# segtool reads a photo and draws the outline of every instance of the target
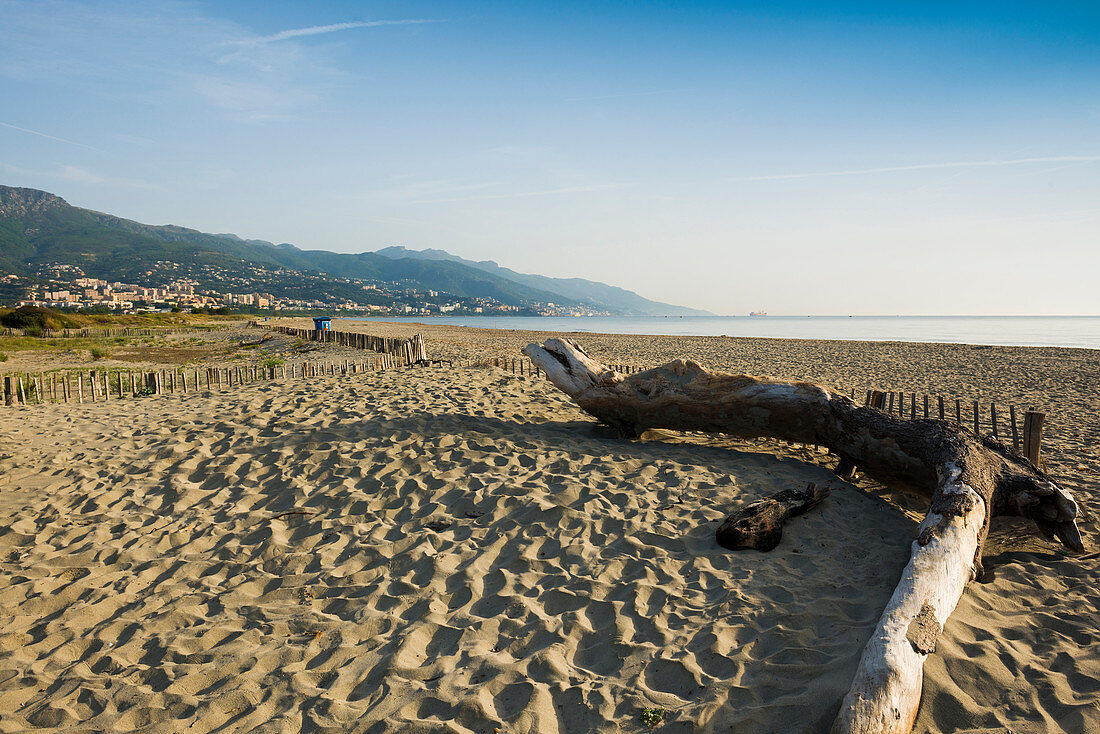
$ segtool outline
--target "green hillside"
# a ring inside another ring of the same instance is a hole
[[[631,292],[593,281],[556,279],[522,274],[488,263],[472,263],[439,251],[412,252],[399,248],[355,254],[344,254],[243,239],[231,234],[210,234],[178,226],[155,226],[72,206],[53,194],[33,189],[0,186],[0,271],[33,277],[49,264],[76,265],[89,277],[149,286],[178,278],[191,278],[205,288],[242,292],[265,291],[279,297],[316,298],[320,280],[302,277],[309,274],[332,276],[323,286],[324,296],[364,303],[372,301],[357,284],[332,282],[332,278],[395,283],[422,290],[434,290],[462,298],[491,298],[513,307],[552,302],[565,306],[579,306],[625,314],[688,313],[692,310],[649,301]]]

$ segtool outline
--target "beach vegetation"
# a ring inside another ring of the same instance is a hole
[[[5,352],[0,352],[0,362],[4,362],[8,361],[8,356]]]
[[[285,362],[285,360],[279,357],[273,357],[269,357],[263,360],[262,365],[265,367],[271,368],[283,365]]]
[[[105,358],[109,356],[108,350],[98,346],[92,346],[89,351],[93,360],[100,360]]]
[[[40,333],[44,330],[51,329],[77,328],[81,325],[78,321],[69,316],[45,307],[35,306],[22,306],[16,309],[7,310],[0,314],[0,326],[15,329],[21,329],[28,333]]]
[[[646,726],[652,728],[660,724],[663,720],[666,712],[665,709],[656,707],[647,707],[642,709],[641,716],[641,723]]]

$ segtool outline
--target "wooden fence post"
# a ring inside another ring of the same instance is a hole
[[[1014,451],[1019,454],[1021,450],[1021,446],[1019,434],[1017,426],[1017,419],[1015,405],[1010,405],[1009,409],[1010,413],[1010,419],[1013,444]]]
[[[870,406],[882,410],[886,408],[886,393],[878,390],[872,390],[870,397]]]
[[[1037,411],[1029,410],[1025,412],[1023,429],[1024,439],[1025,455],[1031,463],[1038,467],[1041,460],[1041,443],[1042,431],[1045,414]]]
[[[14,384],[14,378],[10,376],[4,376],[4,400],[6,406],[12,406],[15,404],[16,396],[16,392]]]

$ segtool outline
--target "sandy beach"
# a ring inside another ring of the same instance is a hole
[[[833,475],[827,455],[802,447],[653,431],[632,442],[603,429],[546,381],[493,368],[458,365],[262,383],[226,390],[79,405],[42,405],[3,411],[0,429],[0,730],[197,732],[232,731],[646,732],[645,709],[663,710],[657,731],[819,732],[826,731],[849,684],[861,651],[907,562],[920,500]],[[987,580],[969,586],[927,664],[917,731],[1085,732],[1100,729],[1100,557],[1097,552],[1099,362],[1096,351],[946,345],[675,337],[583,335],[580,340],[598,359],[646,366],[686,356],[712,367],[862,389],[875,386],[1034,406],[1050,416],[1045,449],[1051,471],[1083,501],[1086,555],[1068,558],[1021,522],[997,520],[986,549]],[[781,546],[769,553],[724,551],[713,540],[715,525],[740,504],[812,481],[833,488],[821,507],[788,523]],[[356,322],[353,328],[378,335],[424,333],[431,356],[460,361],[507,356],[551,334]]]

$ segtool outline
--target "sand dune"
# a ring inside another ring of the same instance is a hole
[[[919,505],[842,482],[827,470],[825,457],[803,448],[659,432],[628,442],[604,431],[548,384],[493,369],[416,370],[258,384],[230,391],[69,406],[35,406],[7,413],[0,431],[0,731],[382,731],[533,732],[644,731],[643,708],[665,709],[659,731],[818,732],[827,730],[868,637],[906,562]],[[1051,552],[1014,552],[985,558],[994,576],[985,584],[971,584],[928,664],[917,731],[1088,732],[1100,726],[1098,556],[1070,559]],[[835,491],[820,508],[790,522],[780,547],[769,554],[724,552],[712,541],[715,525],[738,504],[808,481],[831,484]]]
[[[595,731],[642,730],[642,707],[666,708],[664,731],[820,731],[832,717],[854,669],[859,652],[907,559],[911,519],[815,467],[761,453],[651,441],[630,443],[603,433],[548,385],[487,370],[434,370],[260,385],[229,393],[26,410],[24,423],[4,425],[2,568],[0,664],[0,730],[12,732],[34,728],[165,731]],[[738,503],[812,480],[837,487],[820,510],[791,522],[781,548],[770,554],[724,552],[713,541],[714,524]]]

